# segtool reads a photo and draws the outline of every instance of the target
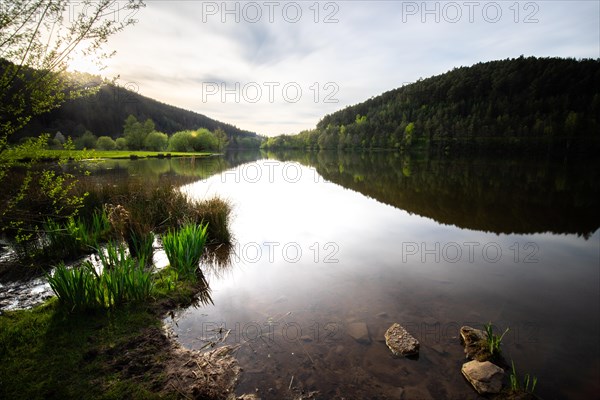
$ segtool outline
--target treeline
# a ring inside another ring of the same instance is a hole
[[[138,94],[133,85],[127,85],[123,87],[110,84],[103,84],[99,78],[86,74],[77,74],[80,80],[82,75],[86,75],[90,86],[101,86],[94,95],[68,100],[58,108],[46,113],[35,117],[21,130],[12,135],[11,141],[16,142],[28,137],[36,137],[43,133],[54,135],[59,132],[63,135],[72,137],[74,140],[81,137],[88,131],[98,136],[108,136],[115,140],[119,138],[123,129],[123,121],[131,114],[141,121],[152,120],[156,131],[171,135],[177,132],[197,129],[203,127],[213,132],[220,129],[228,136],[228,148],[258,148],[264,139],[256,133],[240,129],[235,126],[215,120],[194,112],[169,105],[160,102]]]
[[[224,151],[229,144],[229,138],[222,129],[218,128],[213,132],[205,128],[201,128],[194,130],[185,130],[177,132],[171,135],[158,131],[154,122],[150,119],[139,122],[135,116],[129,115],[125,121],[122,130],[122,135],[115,140],[107,135],[98,137],[88,129],[79,137],[74,139],[59,132],[56,133],[50,143],[51,148],[62,149],[68,138],[72,140],[76,149],[121,150],[133,150],[188,152],[213,151]],[[259,143],[247,148],[258,148]]]
[[[314,130],[305,131],[293,136],[284,135],[268,139],[262,146],[268,148],[353,149],[422,149],[452,151],[480,149],[505,151],[520,148],[527,150],[580,152],[600,149],[600,60],[583,60],[552,58],[521,57],[516,59],[479,63],[470,67],[460,67],[441,75],[418,81],[326,116],[321,119]]]

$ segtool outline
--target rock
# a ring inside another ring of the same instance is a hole
[[[487,336],[485,332],[479,329],[476,329],[469,326],[464,326],[460,328],[460,336],[461,342],[465,347],[464,351],[467,359],[479,359],[479,361],[485,361],[486,346],[482,344],[487,342]]]
[[[504,375],[504,370],[489,361],[481,362],[474,360],[463,364],[461,371],[465,377],[472,385],[479,394],[494,394],[499,393],[502,387],[502,382]]]
[[[418,354],[420,345],[418,341],[400,325],[395,323],[386,331],[385,336],[386,344],[395,356],[409,356]]]
[[[368,329],[366,323],[360,322],[354,322],[356,323],[351,323],[347,325],[346,329],[348,334],[358,342],[362,344],[370,344],[371,340]]]

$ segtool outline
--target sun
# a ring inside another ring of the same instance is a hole
[[[84,55],[79,53],[71,55],[70,61],[68,62],[67,71],[72,72],[79,72],[86,73],[94,75],[100,75],[105,67],[105,66],[101,64],[99,65],[97,59],[93,57]]]

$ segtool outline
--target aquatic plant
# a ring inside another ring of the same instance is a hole
[[[198,277],[198,272],[200,272],[200,277],[204,278],[199,269],[199,263],[206,243],[208,224],[203,224],[187,223],[178,230],[170,230],[161,237],[164,249],[171,267],[177,271],[180,276],[194,280]]]
[[[531,377],[529,373],[526,373],[523,379],[522,386],[520,382],[515,368],[514,361],[511,360],[512,368],[509,376],[510,380],[511,390],[513,392],[519,392],[523,391],[527,393],[533,394],[535,390],[537,383],[537,377]]]
[[[80,311],[97,307],[104,302],[102,294],[95,275],[91,263],[86,262],[77,268],[67,268],[64,263],[59,264],[55,269],[53,275],[48,275],[48,281],[52,290],[56,295],[60,303],[72,311]]]
[[[126,252],[125,245],[109,243],[104,251],[99,250],[102,269],[99,273],[89,261],[84,262],[79,267],[68,268],[62,263],[55,268],[54,274],[48,277],[49,284],[56,295],[60,303],[72,311],[79,311],[97,308],[108,308],[135,301],[143,301],[152,295],[154,286],[152,272],[145,268],[145,259],[132,259]]]
[[[501,354],[501,343],[503,338],[509,330],[508,327],[501,336],[499,336],[493,333],[493,326],[491,322],[488,323],[484,325],[485,330],[488,349],[491,356],[493,357]]]
[[[209,199],[203,200],[193,204],[196,222],[202,221],[208,223],[208,238],[211,243],[227,244],[231,244],[231,234],[229,228],[229,219],[231,211],[231,204],[227,201],[218,197],[214,197]]]

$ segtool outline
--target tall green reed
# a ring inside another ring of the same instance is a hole
[[[177,271],[179,275],[189,279],[195,280],[199,277],[204,278],[199,268],[200,260],[206,243],[208,224],[199,224],[189,223],[184,225],[178,230],[169,230],[166,234],[162,235],[162,240],[163,246],[171,267]]]

